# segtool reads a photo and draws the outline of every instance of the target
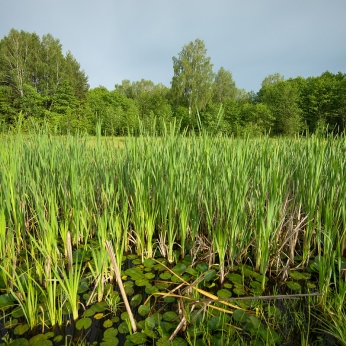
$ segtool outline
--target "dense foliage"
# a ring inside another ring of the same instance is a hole
[[[231,72],[222,67],[215,73],[203,41],[198,39],[184,46],[178,56],[173,58],[173,72],[171,88],[148,80],[132,81],[124,80],[111,91],[102,86],[89,90],[87,76],[71,53],[63,54],[60,42],[49,34],[45,35],[41,38],[36,34],[12,29],[0,42],[0,121],[6,129],[15,129],[20,113],[24,119],[24,128],[37,124],[46,123],[51,130],[60,133],[72,133],[79,131],[94,134],[96,123],[101,119],[103,135],[124,135],[130,133],[135,134],[143,128],[161,133],[165,124],[174,121],[179,125],[181,131],[190,130],[200,131],[202,128],[211,133],[221,133],[229,135],[258,135],[268,133],[275,135],[291,135],[308,132],[312,133],[324,131],[339,133],[345,131],[346,121],[346,74],[341,72],[334,74],[327,71],[320,76],[306,78],[300,77],[286,80],[278,73],[270,75],[263,80],[261,89],[256,93],[237,88]]]

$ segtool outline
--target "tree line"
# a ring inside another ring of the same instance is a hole
[[[181,132],[206,130],[211,133],[222,133],[226,135],[295,135],[309,132],[326,131],[337,133],[344,132],[346,125],[346,74],[325,72],[321,76],[305,78],[301,77],[286,79],[278,73],[270,75],[263,80],[260,90],[256,93],[237,88],[231,72],[222,67],[215,73],[203,41],[198,39],[184,46],[177,56],[173,58],[173,75],[170,87],[147,80],[134,81],[124,80],[111,91],[104,87],[89,88],[87,76],[71,53],[63,54],[61,42],[48,34],[40,38],[37,34],[13,29],[0,42],[0,122],[4,130],[15,129],[20,117],[25,128],[44,124],[52,131],[62,134],[80,132],[95,133],[96,123],[101,122],[101,130],[104,135],[118,135],[136,134],[143,130],[161,132],[169,122],[175,122]]]

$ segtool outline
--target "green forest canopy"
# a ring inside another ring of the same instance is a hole
[[[212,133],[222,133],[228,135],[257,135],[269,133],[273,135],[293,135],[306,132],[314,133],[321,130],[344,132],[346,125],[346,74],[340,72],[336,74],[327,71],[317,77],[285,79],[278,72],[263,79],[261,88],[257,93],[238,89],[230,71],[222,67],[215,72],[203,40],[197,39],[184,46],[177,56],[173,58],[173,75],[170,87],[147,80],[134,81],[124,80],[110,91],[102,86],[90,90],[87,76],[69,50],[64,56],[60,41],[49,34],[40,37],[36,34],[12,29],[0,42],[0,122],[5,130],[15,128],[21,113],[24,129],[35,125],[46,124],[50,130],[62,134],[80,132],[95,133],[96,122],[101,121],[103,135],[117,135],[136,134],[142,129],[151,130],[154,123],[156,131],[160,132],[165,124],[175,120],[181,131],[205,129]]]

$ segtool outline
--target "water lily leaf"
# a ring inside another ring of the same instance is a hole
[[[159,289],[155,286],[149,284],[149,285],[146,286],[145,291],[148,295],[150,295],[154,293],[159,291]]]
[[[24,325],[19,325],[15,327],[14,332],[15,335],[22,335],[30,329],[28,328],[30,328],[28,324],[22,324]]]
[[[178,316],[176,312],[172,311],[168,311],[164,313],[162,317],[163,319],[163,320],[167,321],[171,321],[175,319]]]
[[[161,291],[164,290],[170,286],[166,283],[164,282],[156,282],[155,286]]]
[[[290,288],[292,290],[296,291],[300,291],[302,287],[301,286],[299,283],[290,281],[287,281],[286,283],[288,288]]]
[[[172,275],[170,272],[166,271],[162,273],[161,273],[159,277],[163,280],[171,280],[169,279],[173,276]]]
[[[144,344],[145,343],[147,339],[147,335],[141,332],[136,332],[138,333],[134,333],[128,336],[128,339],[136,345]]]
[[[290,271],[289,274],[292,279],[297,280],[307,280],[311,278],[311,274],[307,273],[304,273],[296,271]]]
[[[262,282],[264,278],[264,282],[268,282],[269,278],[264,275],[254,272],[252,276],[255,280],[261,283],[262,283]]]
[[[144,305],[140,305],[138,309],[138,313],[142,316],[143,316],[143,317],[148,315],[150,310],[149,307],[150,306]]]
[[[201,272],[206,272],[208,269],[208,265],[204,262],[202,262],[196,265],[196,269],[200,271]]]
[[[58,335],[54,337],[53,341],[56,343],[59,343],[62,339],[63,341],[63,335]]]
[[[133,286],[125,286],[124,289],[126,294],[130,296],[134,294],[134,290]]]
[[[87,292],[89,288],[89,284],[88,280],[84,279],[82,279],[79,284],[77,293],[79,294]]]
[[[103,327],[105,328],[109,328],[113,326],[113,324],[112,320],[108,319],[103,322]]]
[[[128,268],[124,273],[132,278],[132,280],[137,280],[144,279],[145,277],[141,269],[137,268]]]
[[[95,316],[93,315],[97,312],[92,308],[94,307],[92,307],[88,309],[83,312],[83,315],[84,317],[88,317]]]
[[[97,320],[102,319],[104,315],[103,313],[98,313],[94,315],[94,318]]]
[[[176,301],[176,298],[171,296],[167,296],[164,298],[164,302],[167,303],[172,303]]]
[[[79,330],[83,329],[84,328],[85,330],[89,328],[91,326],[92,322],[91,318],[87,318],[89,317],[85,318],[82,318],[76,322],[76,329]]]
[[[151,329],[155,328],[156,324],[155,319],[151,316],[152,317],[147,317],[145,320],[145,324],[146,328]]]
[[[211,270],[207,270],[204,275],[204,280],[207,282],[213,279],[216,275],[216,271],[213,269],[209,269]]]
[[[4,326],[8,328],[12,328],[16,325],[18,324],[18,319],[10,319],[6,321],[4,325]]]
[[[127,323],[128,322],[123,322],[119,325],[118,329],[119,333],[124,334],[125,334],[129,333],[130,329],[129,331],[129,327]]]
[[[230,298],[232,295],[231,291],[230,291],[227,289],[221,289],[217,291],[217,296],[220,298]]]
[[[23,338],[18,338],[20,339],[17,339],[9,343],[9,346],[27,346],[29,345],[29,341],[27,339]]]
[[[235,273],[231,273],[226,276],[228,280],[229,280],[234,283],[237,283],[243,285],[243,276],[239,274]]]
[[[35,345],[38,341],[43,340],[45,340],[46,339],[44,334],[40,334],[36,335],[31,338],[30,337],[29,344],[31,346]]]
[[[198,272],[196,269],[189,267],[188,267],[185,272],[191,275],[192,276],[197,277],[199,273]]]
[[[145,286],[149,284],[148,278],[147,280],[144,276],[142,279],[139,279],[135,281],[135,285],[139,287]]]
[[[187,268],[185,264],[181,263],[179,263],[173,267],[172,270],[175,274],[179,275],[179,276],[183,274]]]
[[[233,319],[238,322],[242,322],[241,323],[246,321],[247,320],[249,316],[248,315],[245,311],[238,309],[236,309],[233,314]]]
[[[316,288],[316,284],[308,282],[307,284],[307,288],[314,289],[312,288]]]
[[[230,289],[234,286],[230,283],[225,283],[224,286],[226,288]]]
[[[133,306],[137,306],[141,303],[142,299],[143,298],[141,294],[136,294],[131,300],[131,305]]]
[[[154,330],[150,329],[144,328],[142,332],[149,337],[153,339],[156,339],[157,337],[157,335]]]
[[[137,256],[139,255],[133,254],[128,254],[127,257],[128,260],[133,260],[139,257]]]
[[[156,263],[156,261],[155,260],[151,258],[146,258],[148,259],[145,259],[143,263],[144,267],[148,268],[152,268]]]
[[[113,340],[118,334],[118,330],[113,327],[111,327],[106,330],[105,331],[103,335],[103,340],[107,341],[109,340]]]
[[[92,309],[96,311],[94,312],[105,312],[103,311],[107,310],[108,306],[106,302],[104,301],[100,302],[99,302],[93,305]]]
[[[256,290],[259,290],[261,293],[262,289],[262,284],[260,282],[256,281],[252,281],[251,283],[250,281],[250,286]]]
[[[146,273],[144,274],[145,278],[150,280],[151,279],[155,278],[155,274],[151,272]]]
[[[245,292],[244,288],[237,287],[233,289],[233,292],[238,295],[245,295],[246,292]]]
[[[46,332],[48,333],[44,334],[45,339],[49,339],[53,337],[54,337],[55,333],[54,335],[54,332]]]
[[[139,258],[135,259],[131,262],[135,265],[141,265],[142,264],[142,260]]]

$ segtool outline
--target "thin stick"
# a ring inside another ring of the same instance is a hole
[[[137,330],[136,324],[129,304],[121,278],[120,272],[117,264],[116,259],[113,248],[110,241],[106,241],[106,247],[111,259],[114,271],[115,271],[116,279],[127,311],[128,313],[132,328],[134,334]]]

